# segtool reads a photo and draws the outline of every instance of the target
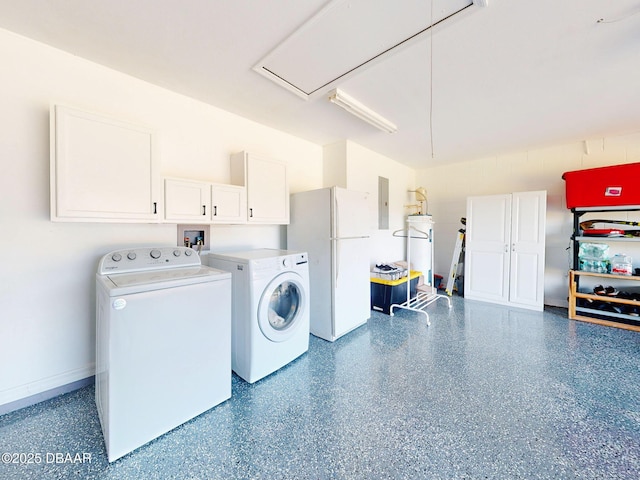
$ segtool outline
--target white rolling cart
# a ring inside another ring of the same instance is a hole
[[[447,296],[438,294],[434,285],[433,264],[434,247],[433,242],[433,220],[431,215],[408,215],[407,220],[407,228],[393,232],[394,236],[406,237],[407,241],[406,250],[406,259],[409,271],[411,270],[412,246],[414,250],[414,270],[422,271],[424,278],[429,282],[417,287],[416,295],[411,298],[410,280],[407,276],[407,300],[401,304],[393,304],[390,308],[390,315],[394,316],[394,308],[399,308],[414,311],[425,315],[428,325],[430,325],[429,315],[424,309],[438,299],[445,299],[450,309],[453,305]]]

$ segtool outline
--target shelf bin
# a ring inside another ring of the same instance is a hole
[[[385,280],[378,278],[371,278],[371,309],[381,311],[386,314],[390,314],[390,306],[394,304],[401,304],[407,301],[407,276],[397,280]],[[420,276],[423,272],[411,270],[410,275],[410,297],[415,297]]]
[[[640,205],[640,189],[637,185],[637,180],[640,176],[640,163],[625,164],[566,172],[562,176],[566,183],[566,203],[568,209],[579,208]]]

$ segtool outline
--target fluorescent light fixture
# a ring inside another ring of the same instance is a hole
[[[329,94],[329,101],[341,107],[350,113],[383,131],[389,133],[393,133],[397,131],[397,126],[388,120],[373,111],[339,89],[334,89]]]
[[[488,1],[490,0],[473,0],[473,3],[478,6],[482,7],[486,7],[488,5]]]

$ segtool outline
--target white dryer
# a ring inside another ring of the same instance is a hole
[[[200,258],[194,250],[184,247],[162,248],[136,248],[114,251],[101,258],[96,276],[96,379],[95,398],[106,446],[109,463],[117,459],[231,397],[231,274],[202,265]]]
[[[233,305],[232,310],[232,370],[249,383],[255,382],[276,371],[308,351],[309,341],[309,278],[307,254],[275,249],[259,249],[247,251],[218,254],[212,253],[208,255],[209,266],[232,272]]]

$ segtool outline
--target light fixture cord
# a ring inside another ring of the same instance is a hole
[[[433,129],[433,4],[435,0],[431,0],[430,13],[430,28],[429,26],[430,34],[430,71],[429,106],[429,131],[430,137],[431,157],[433,160],[435,156],[434,152]]]

